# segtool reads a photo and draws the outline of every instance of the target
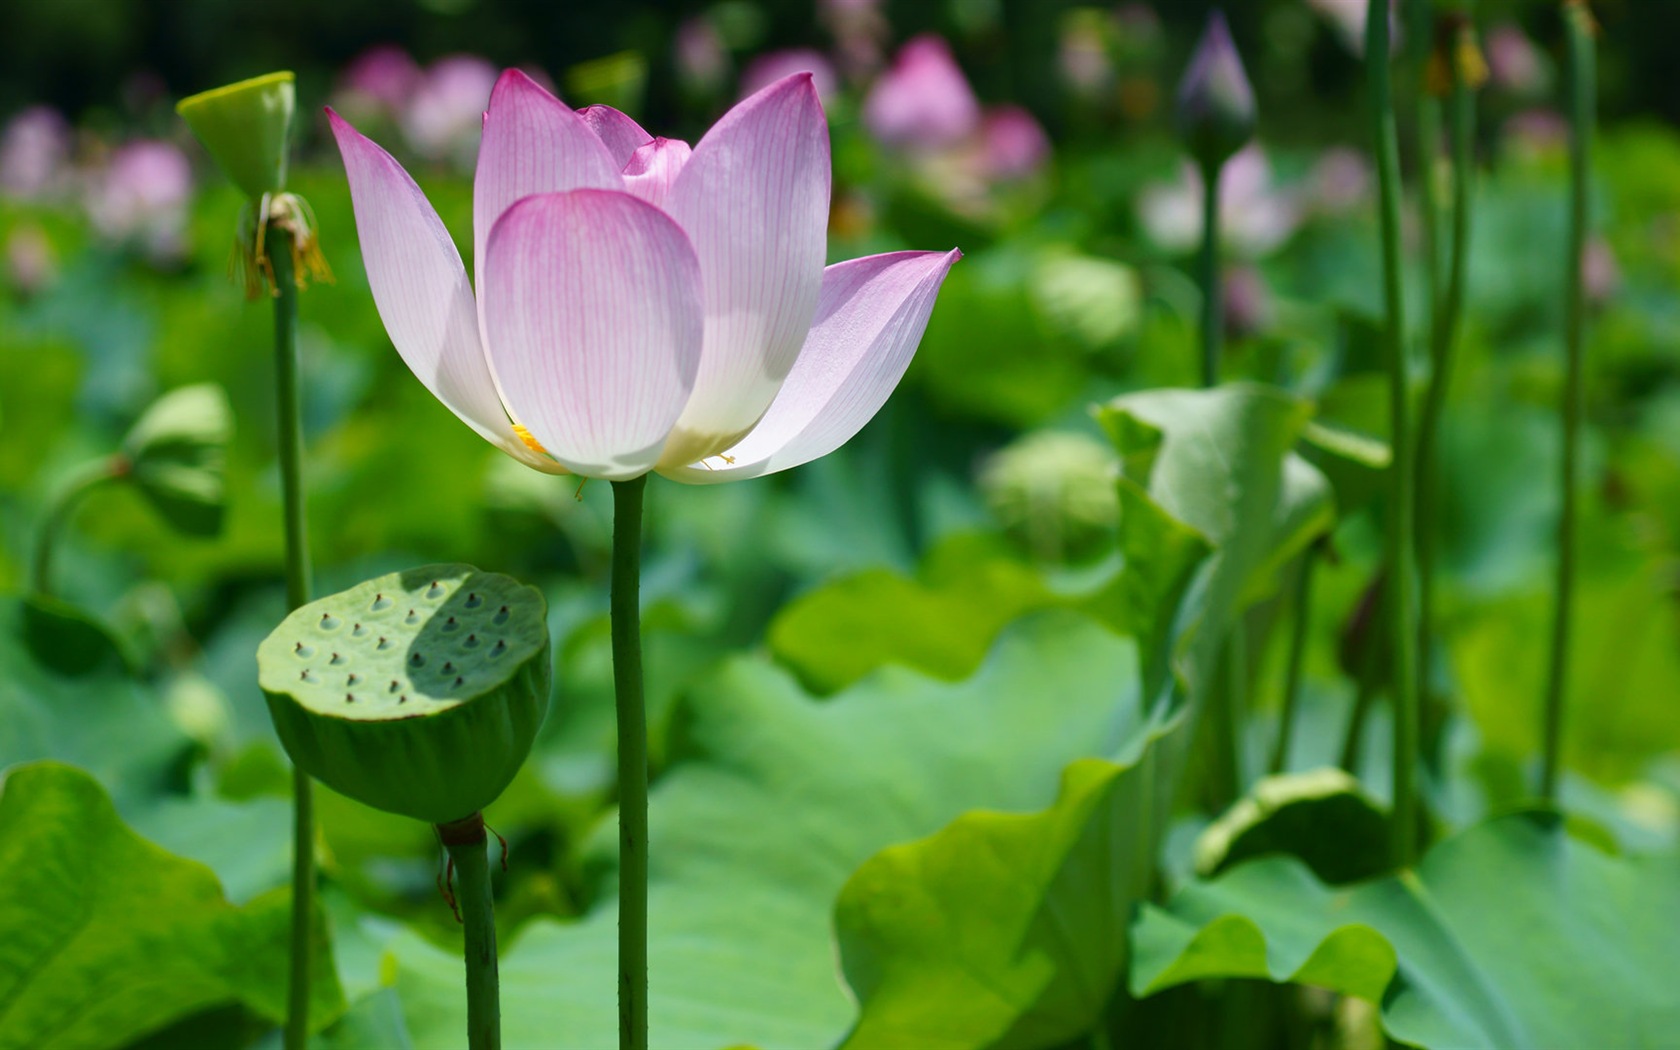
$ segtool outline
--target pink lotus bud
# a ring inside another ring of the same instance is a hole
[[[687,91],[710,96],[722,90],[729,73],[731,62],[724,40],[711,20],[703,16],[696,16],[687,19],[678,26],[675,37],[674,56],[679,80]]]
[[[991,181],[1007,181],[1025,178],[1039,172],[1051,152],[1050,142],[1042,127],[1032,114],[1022,107],[1010,105],[991,108],[986,113],[981,124],[981,162],[985,176]]]
[[[756,58],[746,67],[741,79],[740,96],[745,98],[787,76],[809,72],[820,99],[827,103],[839,87],[834,67],[823,54],[813,49],[789,49],[767,53]]]
[[[1222,11],[1214,10],[1180,84],[1176,102],[1176,121],[1192,157],[1206,170],[1216,169],[1253,137],[1256,120],[1255,98]]]
[[[70,150],[71,136],[69,125],[58,111],[42,104],[22,110],[9,121],[0,137],[0,192],[17,199],[32,200],[49,196],[64,186]]]
[[[429,67],[408,102],[402,117],[403,130],[411,146],[421,154],[435,159],[452,158],[464,166],[469,166],[474,156],[482,117],[498,75],[496,67],[478,56],[456,55],[441,59]]]
[[[418,63],[404,50],[396,45],[385,44],[371,47],[354,58],[344,71],[339,84],[341,104],[351,109],[374,113],[396,114],[401,111],[420,85],[423,75]]]
[[[970,86],[943,39],[930,34],[916,37],[902,46],[891,67],[878,79],[865,102],[863,120],[870,133],[885,145],[908,150],[927,151],[956,143],[974,131],[980,120],[980,106]]]

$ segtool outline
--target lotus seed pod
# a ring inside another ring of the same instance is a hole
[[[294,75],[290,72],[276,72],[196,94],[179,102],[176,109],[231,181],[253,200],[284,189],[287,164],[287,139],[295,107]]]
[[[208,536],[220,532],[225,505],[225,470],[228,444],[233,432],[233,414],[222,388],[209,383],[177,388],[151,404],[125,437],[122,452],[128,463],[127,476],[161,515],[174,527],[189,535]]]
[[[428,566],[383,576],[296,609],[258,648],[259,679],[281,741],[297,766],[337,791],[379,809],[440,825],[467,817],[495,800],[523,764],[545,712],[551,678],[545,602],[540,592],[509,577],[457,564]]]
[[[1080,560],[1111,548],[1119,511],[1116,481],[1118,467],[1112,448],[1097,440],[1078,433],[1043,431],[1028,434],[991,456],[980,471],[979,484],[987,505],[1003,528],[1036,558],[1043,561]]]

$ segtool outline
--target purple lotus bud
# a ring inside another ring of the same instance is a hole
[[[22,110],[9,121],[0,137],[0,192],[17,199],[31,200],[49,196],[63,185],[67,173],[71,136],[69,125],[58,111],[42,104]]]
[[[451,158],[468,169],[474,159],[483,116],[499,73],[494,65],[477,56],[457,55],[440,59],[429,67],[407,104],[401,124],[410,145],[418,152],[432,158]]]
[[[1179,86],[1176,105],[1177,124],[1192,157],[1206,170],[1216,169],[1253,137],[1256,119],[1255,98],[1222,12],[1215,10]]]
[[[833,66],[823,54],[813,49],[800,48],[775,51],[759,56],[749,63],[742,75],[739,94],[742,99],[786,77],[798,73],[809,72],[820,99],[826,103],[831,100],[838,87],[838,79]]]
[[[678,77],[685,90],[697,94],[713,96],[723,88],[730,70],[730,57],[724,40],[711,20],[703,16],[695,16],[683,21],[675,31],[674,56]]]
[[[891,67],[876,81],[864,105],[863,123],[877,140],[891,147],[921,151],[934,150],[951,145],[972,133],[981,121],[978,100],[944,40],[929,33],[912,39],[901,48]]]
[[[370,113],[396,114],[401,111],[417,89],[424,75],[414,59],[400,46],[385,44],[371,47],[354,58],[344,71],[340,81],[340,105],[347,109]]]
[[[1030,112],[1020,106],[1006,105],[989,109],[984,116],[981,127],[981,164],[988,181],[1011,181],[1026,178],[1039,171],[1050,154],[1050,142],[1043,128]]]

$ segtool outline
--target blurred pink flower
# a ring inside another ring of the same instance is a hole
[[[912,39],[901,48],[890,67],[877,79],[864,104],[863,122],[875,139],[891,147],[914,151],[936,150],[962,140],[977,128],[981,117],[979,103],[943,38],[927,34]]]
[[[1010,181],[1027,177],[1039,171],[1050,154],[1051,144],[1043,128],[1032,114],[1022,107],[1008,105],[989,108],[983,117],[980,130],[980,161],[984,176],[990,181]]]
[[[482,117],[498,75],[497,68],[484,59],[469,55],[456,55],[440,59],[427,68],[407,102],[401,117],[402,128],[409,145],[422,155],[435,159],[449,158],[464,166],[470,166],[475,155]]]
[[[1549,72],[1545,59],[1519,26],[1506,22],[1489,29],[1485,41],[1485,49],[1490,79],[1496,87],[1517,95],[1537,95],[1544,92],[1548,86]]]
[[[467,425],[514,459],[542,471],[624,480],[655,470],[682,482],[705,483],[748,478],[798,465],[833,451],[872,418],[898,383],[916,349],[945,275],[960,252],[894,252],[825,266],[832,175],[827,122],[809,74],[789,76],[734,106],[695,145],[651,136],[625,114],[601,105],[575,112],[517,70],[499,77],[484,120],[473,202],[475,290],[447,231],[417,185],[391,156],[328,110],[346,168],[369,286],[390,338],[417,378]]]
[[[1297,193],[1275,186],[1269,162],[1257,144],[1251,144],[1234,154],[1223,167],[1219,190],[1221,240],[1238,255],[1249,258],[1263,257],[1281,246],[1297,230],[1303,212]],[[1202,180],[1194,162],[1184,161],[1178,181],[1147,187],[1139,196],[1139,220],[1150,239],[1167,251],[1182,252],[1196,248],[1202,236]]]
[[[742,75],[739,95],[744,99],[775,82],[796,73],[809,72],[819,96],[825,103],[831,99],[838,87],[837,77],[833,66],[823,54],[813,49],[790,49],[765,53],[755,58],[747,66]]]
[[[137,243],[155,258],[170,258],[183,252],[188,207],[192,190],[191,166],[185,154],[172,143],[160,140],[135,140],[116,149],[102,168],[92,173],[87,184],[85,203],[91,221],[100,234],[113,241]]]
[[[1583,292],[1588,302],[1596,306],[1604,305],[1619,291],[1622,283],[1621,271],[1609,243],[1603,237],[1593,237],[1584,246],[1582,260],[1582,274]]]
[[[1094,9],[1076,9],[1064,15],[1060,29],[1056,64],[1061,81],[1075,97],[1093,102],[1112,90],[1116,77],[1114,63],[1110,52],[1109,27],[1102,13]]]
[[[50,196],[64,189],[67,181],[71,139],[70,127],[62,115],[51,106],[39,105],[21,110],[9,121],[0,137],[0,192],[17,199],[34,200]]]
[[[23,296],[39,294],[56,281],[58,271],[57,256],[51,243],[38,225],[19,225],[7,237],[5,247],[5,275],[8,284]]]
[[[1505,122],[1501,131],[1505,146],[1518,160],[1531,161],[1558,153],[1568,147],[1569,127],[1567,120],[1556,111],[1541,107],[1536,107],[1513,114]]]
[[[883,58],[883,46],[889,35],[889,26],[883,13],[880,0],[818,0],[817,19],[834,38],[841,66],[849,78],[865,77],[879,68]]]
[[[1374,182],[1372,167],[1365,155],[1356,149],[1338,146],[1327,149],[1314,164],[1309,175],[1310,197],[1309,203],[1314,211],[1329,215],[1340,215],[1364,206],[1370,198]]]
[[[1230,267],[1223,273],[1222,296],[1224,322],[1227,333],[1234,338],[1248,337],[1262,332],[1270,325],[1274,307],[1271,291],[1260,270],[1250,263],[1240,263]]]
[[[384,44],[371,47],[355,57],[341,74],[337,104],[347,110],[394,115],[402,111],[420,84],[423,75],[420,66],[406,51],[395,45]]]
[[[1366,23],[1367,0],[1307,0],[1308,4],[1332,25],[1345,46],[1356,55],[1363,55]],[[1391,53],[1399,51],[1401,43],[1398,22],[1395,16],[1395,1],[1390,0],[1389,9],[1390,43]]]
[[[683,21],[676,30],[674,45],[674,58],[678,77],[685,90],[702,95],[712,95],[723,89],[731,67],[731,60],[723,38],[712,21],[704,16],[694,16]]]

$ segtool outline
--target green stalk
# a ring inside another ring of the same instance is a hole
[[[1431,317],[1439,310],[1441,293],[1439,255],[1440,208],[1434,176],[1436,155],[1440,133],[1441,112],[1439,103],[1428,89],[1428,70],[1434,32],[1431,0],[1411,0],[1408,4],[1408,51],[1412,63],[1415,106],[1415,151],[1417,163],[1420,218],[1425,264],[1425,286]]]
[[[1431,373],[1420,416],[1416,454],[1417,499],[1416,532],[1418,552],[1419,604],[1419,681],[1428,681],[1434,635],[1435,568],[1440,470],[1435,448],[1454,364],[1465,285],[1471,206],[1475,105],[1473,88],[1465,79],[1455,48],[1451,62],[1452,93],[1450,110],[1453,189],[1450,259],[1447,283],[1431,327]]]
[[[1272,774],[1282,773],[1287,765],[1288,754],[1298,709],[1300,687],[1311,615],[1313,574],[1320,544],[1314,543],[1303,553],[1300,567],[1281,712],[1277,735],[1268,768]]]
[[[51,596],[50,578],[51,560],[57,538],[63,530],[77,506],[87,494],[104,483],[124,476],[129,468],[127,459],[119,454],[85,464],[71,471],[50,499],[47,512],[39,527],[32,557],[29,584],[30,592],[42,596]]]
[[[1391,488],[1388,511],[1387,562],[1393,569],[1391,614],[1394,644],[1394,854],[1397,865],[1409,867],[1415,856],[1418,824],[1415,773],[1419,742],[1419,715],[1416,683],[1414,583],[1412,526],[1413,456],[1410,440],[1400,233],[1400,174],[1391,85],[1388,0],[1369,0],[1366,23],[1366,56],[1370,85],[1375,158],[1379,185],[1382,257],[1386,316],[1386,347],[1392,432]]]
[[[1201,317],[1202,369],[1202,386],[1210,389],[1218,385],[1223,333],[1222,308],[1222,290],[1219,271],[1219,215],[1218,190],[1223,164],[1203,164],[1202,169],[1203,193],[1203,234],[1198,266],[1203,299]]]
[[[631,480],[612,482],[615,502],[611,588],[611,628],[618,735],[618,773],[620,837],[619,962],[619,1017],[621,1050],[646,1050],[648,1045],[647,1012],[647,810],[648,776],[647,741],[639,612],[639,583],[643,501],[646,479],[645,475]]]
[[[293,269],[292,235],[282,225],[269,223],[266,234],[266,254],[272,268],[279,461],[282,484],[288,611],[309,602],[311,576],[302,481],[302,446],[299,389],[299,358],[296,337],[298,290]],[[303,1050],[307,1044],[312,945],[311,928],[315,891],[313,787],[308,775],[293,767],[294,823],[293,893],[290,938],[290,964],[284,1050]]]
[[[1560,764],[1561,735],[1571,629],[1572,601],[1576,571],[1575,556],[1578,503],[1579,446],[1583,406],[1583,346],[1585,311],[1583,262],[1585,249],[1591,147],[1594,132],[1596,75],[1591,16],[1583,2],[1567,3],[1571,135],[1570,150],[1571,181],[1565,334],[1566,366],[1562,410],[1563,448],[1561,477],[1562,505],[1558,531],[1556,602],[1544,709],[1543,746],[1540,793],[1543,800],[1555,803]]]
[[[499,980],[493,899],[487,855],[487,839],[481,813],[475,813],[467,818],[437,827],[457,876],[455,895],[464,927],[464,957],[468,1012],[468,1050],[500,1050]]]

